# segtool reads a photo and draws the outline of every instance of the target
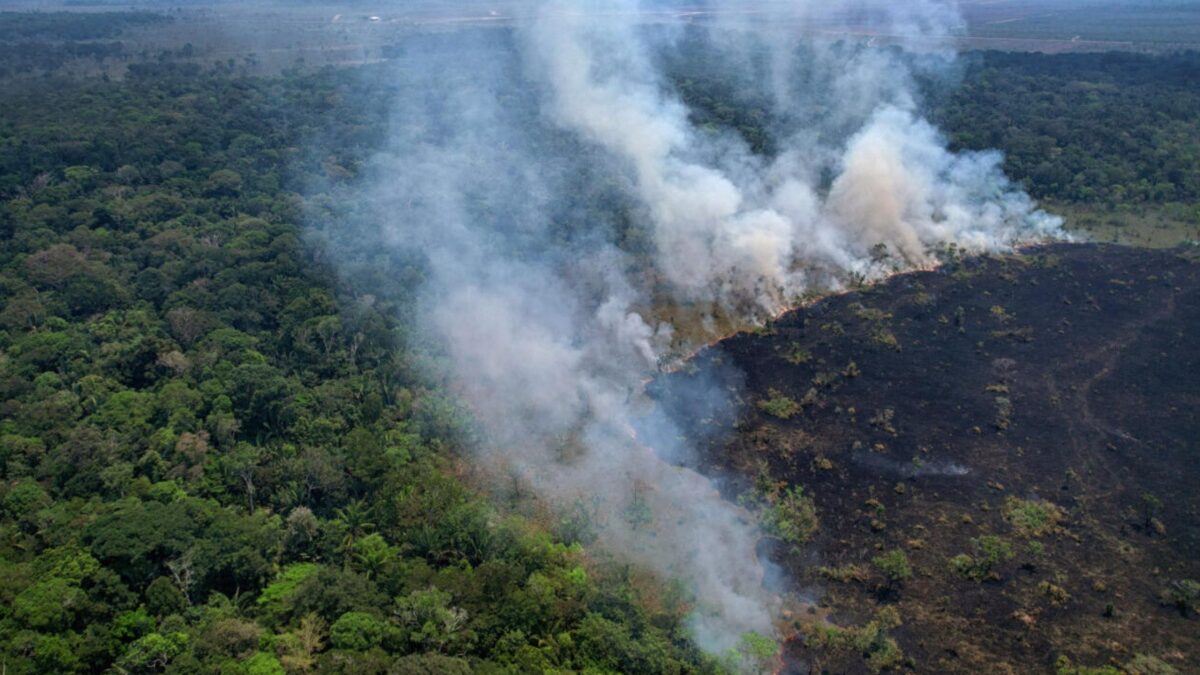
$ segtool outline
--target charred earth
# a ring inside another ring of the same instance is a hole
[[[1110,664],[1135,672],[1200,671],[1200,624],[1195,615],[1200,575],[1200,346],[1200,259],[1194,250],[1158,251],[1088,244],[1064,244],[1033,248],[1021,254],[963,259],[934,271],[899,275],[875,287],[831,297],[782,317],[763,330],[734,336],[699,353],[685,369],[656,380],[650,391],[704,450],[706,470],[734,477],[729,496],[762,508],[774,544],[768,553],[813,606],[795,613],[786,669],[798,672],[867,672],[890,668],[923,672],[1036,672]],[[722,416],[688,396],[688,382],[717,372],[741,374],[729,391],[739,402],[737,414]]]

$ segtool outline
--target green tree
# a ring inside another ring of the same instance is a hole
[[[182,612],[188,608],[189,604],[187,597],[179,590],[174,581],[167,577],[159,577],[150,583],[145,592],[145,598],[147,609],[155,615],[160,617]]]
[[[206,194],[217,197],[229,197],[236,196],[241,192],[243,185],[243,179],[241,175],[229,169],[219,169],[210,174],[205,186]]]
[[[341,615],[333,624],[330,629],[330,638],[334,647],[347,650],[364,651],[381,645],[388,632],[388,627],[386,623],[370,613],[358,611],[352,611]]]
[[[408,629],[408,639],[424,651],[440,651],[463,649],[473,637],[468,630],[468,612],[452,605],[450,593],[432,587],[427,589],[415,591],[396,601],[396,613],[402,625]]]
[[[116,663],[117,667],[129,673],[155,673],[163,671],[177,655],[183,652],[188,643],[188,635],[182,632],[173,632],[165,635],[155,632],[146,635],[133,642]]]
[[[60,578],[51,578],[31,585],[15,597],[12,604],[12,616],[26,626],[36,630],[56,632],[65,630],[71,626],[78,614],[86,604],[86,595],[80,587],[71,581]]]

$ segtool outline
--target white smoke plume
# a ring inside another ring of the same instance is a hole
[[[884,243],[913,265],[929,264],[928,248],[951,241],[975,251],[1056,233],[1061,221],[1035,210],[1027,197],[1011,186],[999,169],[1000,157],[994,153],[952,155],[935,129],[918,117],[907,65],[886,50],[858,50],[841,59],[824,45],[807,66],[828,77],[819,99],[826,112],[821,127],[860,122],[861,128],[838,149],[809,141],[813,128],[799,129],[773,161],[754,156],[742,141],[728,136],[713,140],[689,123],[689,111],[670,91],[639,26],[639,0],[604,1],[609,13],[597,20],[598,3],[556,1],[543,4],[522,34],[534,67],[550,84],[552,118],[628,162],[639,195],[651,213],[660,269],[683,299],[744,307],[748,302],[771,314],[786,306],[812,283],[811,272],[862,272],[872,247]],[[958,22],[950,4],[934,2],[874,3],[844,1],[796,4],[783,14],[797,31],[824,20],[855,19],[886,28],[884,35],[904,43],[944,36]],[[796,35],[752,28],[771,25],[760,16],[738,14],[736,5],[717,5],[726,21],[713,29],[728,52],[768,44],[774,57],[768,69],[778,106],[784,110],[797,98],[812,100],[812,92],[798,93],[791,87]],[[839,173],[823,197],[819,179],[825,168]]]
[[[713,653],[725,651],[749,631],[773,636],[778,600],[763,585],[765,565],[755,553],[759,535],[752,516],[720,497],[710,480],[700,474],[674,426],[641,393],[670,339],[672,326],[655,325],[633,309],[664,297],[627,274],[631,259],[590,215],[571,211],[579,174],[600,165],[652,235],[652,263],[674,303],[710,303],[751,322],[786,306],[807,290],[869,271],[873,246],[884,244],[910,266],[930,263],[930,246],[949,242],[977,251],[1054,234],[1059,226],[1002,176],[997,154],[952,154],[937,131],[919,116],[908,64],[897,51],[839,45],[816,30],[836,26],[848,10],[865,11],[892,35],[936,36],[954,25],[954,13],[941,3],[920,3],[920,11],[875,10],[852,3],[788,6],[784,31],[764,30],[773,22],[730,15],[702,30],[712,47],[771,89],[779,139],[773,156],[756,155],[737,134],[699,129],[662,68],[661,52],[670,51],[682,27],[645,27],[642,4],[634,0],[541,3],[521,14],[514,34],[480,46],[478,31],[449,49],[414,50],[395,71],[399,89],[392,144],[376,160],[377,190],[373,195],[388,247],[421,251],[429,264],[420,315],[423,326],[443,348],[452,378],[488,434],[480,458],[514,472],[553,505],[586,504],[603,546],[686,585],[696,599],[691,624],[697,645]],[[562,235],[563,218],[584,223],[582,234]],[[764,67],[750,51],[760,48],[771,56]],[[723,389],[714,385],[707,395],[718,401]]]

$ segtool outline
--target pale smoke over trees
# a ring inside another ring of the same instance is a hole
[[[644,26],[637,1],[546,2],[521,15],[514,33],[480,40],[480,32],[465,32],[452,50],[412,51],[395,72],[399,86],[391,145],[376,158],[374,187],[365,198],[375,203],[383,230],[364,234],[380,246],[421,252],[427,263],[421,323],[443,352],[447,372],[487,433],[479,451],[480,464],[514,475],[557,508],[583,507],[603,547],[679,582],[694,596],[693,636],[705,651],[723,652],[748,632],[771,635],[779,601],[762,584],[767,572],[755,553],[759,532],[751,515],[719,497],[668,420],[640,393],[671,337],[672,326],[652,323],[633,308],[647,305],[651,291],[627,274],[631,255],[614,245],[610,222],[573,208],[580,176],[604,174],[652,240],[650,259],[667,290],[655,289],[654,302],[709,302],[749,323],[786,306],[812,287],[835,287],[851,276],[871,273],[871,249],[883,243],[907,266],[928,264],[931,246],[952,243],[976,251],[1056,234],[1059,221],[1040,212],[1000,174],[996,154],[951,155],[936,130],[920,118],[907,63],[897,52],[825,43],[799,30],[851,5],[788,8],[789,32],[764,32],[770,21],[733,16],[701,30],[708,47],[773,94],[778,150],[769,157],[755,154],[736,133],[697,129],[661,66],[682,33],[678,26]],[[926,36],[953,28],[955,15],[941,4],[927,3],[898,14],[892,9],[877,18],[895,34]],[[714,384],[704,394],[718,406],[725,388]],[[564,219],[577,225],[567,236],[562,229]]]
[[[748,47],[768,42],[773,57],[764,70],[775,90],[776,105],[785,116],[793,100],[818,98],[823,104],[822,126],[857,129],[850,138],[837,138],[835,147],[812,139],[813,127],[796,129],[775,158],[756,157],[732,135],[713,137],[690,124],[687,109],[672,95],[638,24],[637,0],[601,3],[610,13],[596,19],[601,4],[554,2],[544,4],[521,33],[535,69],[550,86],[550,113],[553,119],[627,162],[639,196],[650,212],[660,268],[685,300],[706,300],[778,311],[814,281],[812,276],[864,271],[871,247],[885,243],[912,265],[928,264],[927,248],[941,242],[957,242],[973,250],[1004,245],[1022,237],[1051,234],[1059,221],[1034,210],[1027,196],[1010,186],[999,170],[997,154],[950,155],[935,130],[917,116],[907,67],[886,50],[860,50],[841,60],[815,42],[815,77],[821,89],[804,91],[794,88],[794,34],[752,30],[769,22],[732,13],[716,28],[718,44],[734,58]],[[881,4],[878,20],[889,33],[911,39],[944,33],[953,22],[942,4],[917,2]],[[842,16],[851,9],[870,9],[860,3],[821,3],[819,11],[799,3],[803,21]],[[827,170],[836,174],[831,188],[822,191],[819,178]]]

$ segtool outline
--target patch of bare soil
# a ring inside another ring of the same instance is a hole
[[[1053,671],[1062,656],[1079,665],[1167,664],[1182,673],[1200,672],[1200,621],[1188,606],[1186,580],[1200,580],[1200,265],[1193,252],[1066,244],[1035,248],[1020,255],[967,259],[937,271],[901,275],[877,287],[830,298],[782,317],[766,330],[733,337],[700,353],[685,370],[661,377],[650,390],[703,449],[708,471],[740,477],[729,484],[730,498],[800,486],[815,503],[820,526],[807,544],[774,546],[772,554],[799,589],[815,594],[835,625],[867,629],[833,636],[803,625],[788,647],[789,668],[798,673],[891,671],[1021,673]],[[736,416],[722,417],[687,385],[719,371],[743,374],[728,392],[742,403]],[[912,575],[888,583],[876,558],[898,548],[910,564]],[[880,612],[885,607],[898,611],[900,626]]]

